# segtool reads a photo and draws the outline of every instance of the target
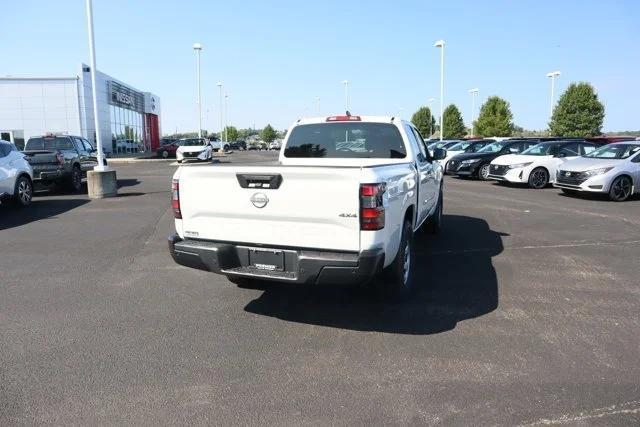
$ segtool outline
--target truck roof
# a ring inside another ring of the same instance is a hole
[[[337,115],[326,116],[310,117],[306,117],[298,119],[295,123],[295,125],[309,124],[313,124],[331,122],[336,122],[349,121],[347,120],[329,120],[332,118],[340,118],[348,116],[339,114]],[[357,117],[360,119],[355,121],[367,122],[382,123],[399,123],[403,121],[399,117],[389,116],[385,116],[351,115],[351,117]]]

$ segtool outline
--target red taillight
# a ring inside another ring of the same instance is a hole
[[[180,204],[179,191],[179,181],[175,179],[172,182],[172,199],[171,203],[174,214],[174,218],[178,219],[182,219]]]
[[[385,227],[385,209],[383,205],[383,196],[387,186],[383,183],[377,183],[375,184],[361,184],[360,189],[360,218],[361,230],[379,230]]]
[[[360,116],[343,115],[341,116],[333,116],[327,117],[326,121],[328,122],[345,121],[361,121],[361,120]]]

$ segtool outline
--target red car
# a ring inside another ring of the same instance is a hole
[[[608,144],[627,141],[635,141],[637,138],[634,136],[602,136],[596,137],[585,138],[587,141],[600,144]]]
[[[179,141],[163,141],[164,143],[158,148],[157,153],[158,157],[165,158],[176,158],[176,151],[179,146]]]

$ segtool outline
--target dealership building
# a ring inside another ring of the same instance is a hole
[[[83,136],[95,144],[95,126],[92,96],[92,86],[90,68],[82,63],[78,77],[0,77],[0,139],[11,141],[21,149],[30,137],[51,133]],[[155,151],[160,143],[160,98],[153,93],[141,91],[119,80],[98,71],[96,74],[98,119],[100,124],[101,140],[104,151],[110,155],[127,154]]]

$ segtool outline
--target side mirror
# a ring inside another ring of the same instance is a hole
[[[556,154],[555,157],[562,158],[566,157],[566,153],[562,152],[560,152]]]
[[[433,154],[432,159],[435,160],[442,160],[446,158],[447,154],[447,150],[442,148],[436,148],[433,150]]]
[[[510,147],[512,148],[509,148],[509,152],[513,154],[517,154],[519,152],[518,148],[514,147]]]

